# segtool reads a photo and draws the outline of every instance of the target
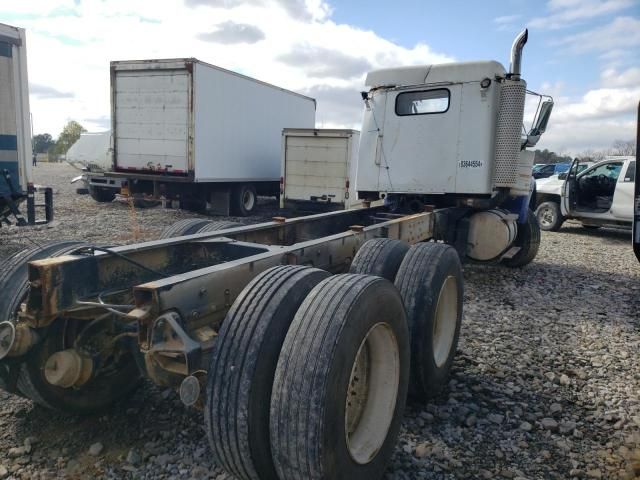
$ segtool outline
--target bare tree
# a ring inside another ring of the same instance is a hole
[[[612,147],[609,151],[609,155],[631,156],[636,154],[636,143],[632,140],[615,140]]]
[[[602,160],[606,157],[606,152],[601,150],[589,149],[577,154],[577,158],[582,161],[591,161],[596,162]]]

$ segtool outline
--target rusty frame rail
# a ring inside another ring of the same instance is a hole
[[[248,283],[258,274],[271,267],[283,264],[309,265],[336,273],[346,271],[360,246],[369,239],[382,237],[398,239],[413,243],[433,238],[435,214],[425,213],[403,216],[388,213],[382,206],[368,209],[327,213],[287,220],[281,219],[261,224],[113,248],[118,257],[102,251],[87,255],[79,253],[31,262],[29,267],[30,292],[20,318],[33,328],[45,327],[60,317],[85,319],[91,313],[81,302],[95,299],[114,291],[129,291],[136,303],[126,316],[129,323],[137,323],[139,349],[144,353],[147,372],[155,382],[173,386],[185,376],[202,370],[221,324],[230,306]],[[126,260],[123,256],[148,268],[144,269]]]

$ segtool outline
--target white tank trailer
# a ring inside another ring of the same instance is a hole
[[[396,211],[421,212],[428,206],[438,209],[448,207],[441,212],[439,236],[448,243],[466,243],[466,256],[477,261],[493,261],[526,255],[524,245],[539,238],[537,223],[528,214],[534,153],[525,149],[534,146],[546,128],[553,105],[552,98],[539,95],[538,107],[531,130],[523,132],[525,100],[528,90],[521,73],[522,51],[529,35],[526,29],[514,41],[511,52],[511,64],[508,72],[497,60],[381,69],[369,73],[365,81],[370,90],[362,93],[365,105],[360,145],[356,184],[360,199],[371,201],[382,199]]]

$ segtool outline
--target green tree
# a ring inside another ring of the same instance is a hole
[[[46,153],[49,149],[55,145],[55,142],[50,134],[46,133],[34,135],[33,140],[33,149],[34,153]]]
[[[81,124],[74,120],[71,120],[65,125],[56,142],[56,145],[54,151],[55,154],[65,154],[69,149],[79,138],[81,134],[87,131]]]

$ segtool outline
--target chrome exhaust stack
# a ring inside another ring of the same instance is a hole
[[[507,77],[514,80],[520,80],[521,70],[522,51],[528,39],[528,29],[524,29],[514,40],[511,50],[510,63],[510,68]]]

